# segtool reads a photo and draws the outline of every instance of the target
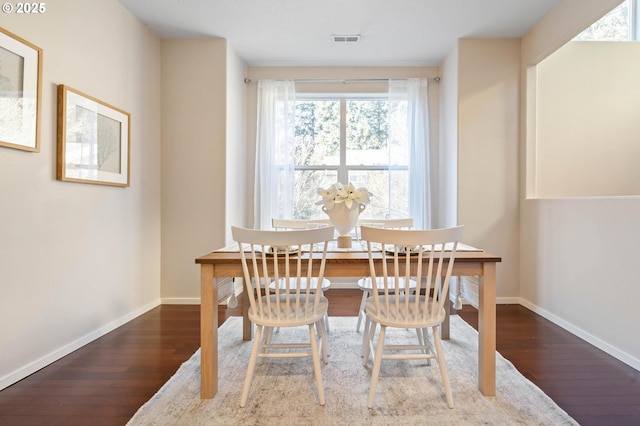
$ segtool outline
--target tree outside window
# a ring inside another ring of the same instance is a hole
[[[315,190],[320,187],[326,188],[337,181],[353,183],[357,187],[366,187],[374,196],[362,217],[408,217],[408,164],[409,151],[407,139],[390,140],[388,131],[389,121],[389,103],[386,98],[365,97],[361,98],[334,97],[318,98],[301,98],[296,102],[295,181],[293,186],[294,196],[294,218],[305,219],[322,216],[321,207],[315,203],[319,200]],[[397,117],[397,113],[390,116]]]

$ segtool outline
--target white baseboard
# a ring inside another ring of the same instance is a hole
[[[520,302],[520,298],[516,297],[499,297],[497,298],[496,299],[496,304],[500,305],[501,304],[521,304]],[[462,301],[464,303],[462,304],[475,306],[472,302],[462,297]]]
[[[611,345],[588,332],[561,318],[537,306],[522,298],[517,298],[519,304],[527,308],[580,338],[639,371],[640,371],[640,360],[621,350]]]
[[[200,298],[198,297],[196,298],[162,298],[161,301],[162,304],[173,305],[199,305],[200,303]]]
[[[0,378],[0,390],[1,390],[15,383],[58,360],[87,344],[108,333],[161,304],[161,300],[158,299],[143,306],[99,328],[64,346],[12,372]]]
[[[521,304],[520,301],[521,299],[518,297],[497,297],[496,300],[496,304]]]

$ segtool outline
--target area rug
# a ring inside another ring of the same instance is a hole
[[[268,359],[257,366],[246,408],[238,407],[252,343],[242,340],[241,318],[230,318],[219,328],[219,391],[212,400],[200,400],[200,351],[196,352],[154,396],[138,410],[127,425],[414,425],[578,425],[575,421],[538,388],[518,372],[510,362],[497,353],[497,396],[484,397],[477,388],[477,332],[457,316],[451,316],[451,340],[443,341],[444,350],[455,406],[452,410],[447,407],[436,361],[430,367],[424,361],[383,361],[373,409],[367,408],[371,363],[366,367],[361,362],[361,333],[356,332],[356,317],[330,317],[329,362],[322,367],[326,405],[319,406],[310,358],[286,359]],[[394,329],[387,332],[388,341],[396,343],[416,338],[412,331]],[[278,340],[289,341],[295,333],[299,339],[309,332],[306,328],[281,330],[273,336]]]

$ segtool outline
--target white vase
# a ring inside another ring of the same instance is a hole
[[[352,240],[349,234],[355,227],[357,224],[360,213],[366,208],[365,204],[353,202],[350,209],[347,207],[345,203],[336,203],[330,210],[323,206],[322,209],[329,217],[331,223],[338,233],[338,247],[345,248],[350,248]]]

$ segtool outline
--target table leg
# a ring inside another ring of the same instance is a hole
[[[248,314],[250,303],[248,293],[245,285],[245,288],[242,294],[242,304],[243,326],[243,340],[248,341],[252,340],[253,336],[253,329],[252,324],[248,318]]]
[[[214,397],[218,390],[218,289],[216,280],[214,278],[214,266],[209,264],[201,264],[201,313],[200,318],[201,362],[201,399],[210,399]]]
[[[448,288],[445,298],[445,319],[442,323],[440,329],[441,327],[441,338],[444,340],[450,340],[450,317],[451,305],[449,293],[449,289]]]
[[[479,389],[484,396],[496,396],[496,263],[488,262],[483,265],[484,274],[479,278],[479,298],[478,321],[479,338],[478,369],[478,383]]]

